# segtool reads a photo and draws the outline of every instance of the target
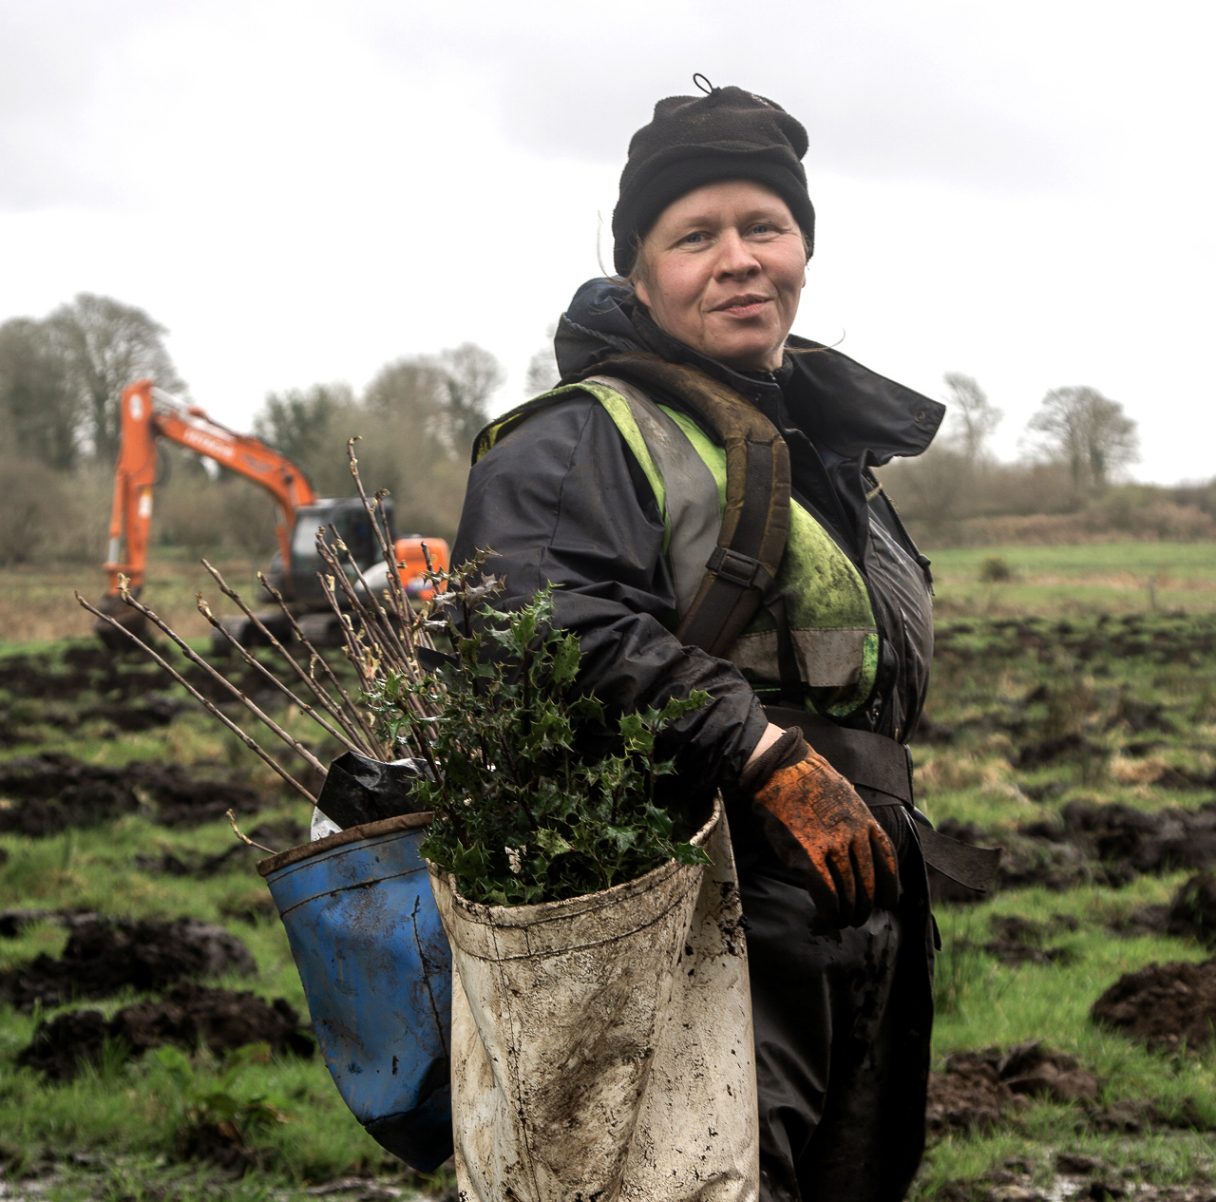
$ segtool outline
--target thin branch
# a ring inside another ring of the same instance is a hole
[[[150,621],[176,644],[191,662],[202,668],[209,676],[221,684],[236,699],[287,745],[301,755],[308,764],[324,776],[326,769],[313,753],[263,711],[234,684],[228,680],[196,652],[170,627],[153,611],[141,603],[128,592],[124,591],[121,598],[125,603]]]
[[[230,808],[224,813],[232,830],[239,840],[249,846],[272,855],[275,854],[274,850],[258,843],[244,833],[239,827],[234,809]]]
[[[326,660],[306,637],[287,605],[280,591],[270,584],[264,573],[258,572],[258,579],[286,618],[294,636],[309,652],[310,666],[318,664],[348,708],[347,712],[356,718],[359,726],[373,747],[379,744],[374,732],[368,723],[364,712],[351,697]]]
[[[227,583],[221,573],[204,558],[202,563],[225,595],[234,602],[286,661],[297,675],[307,686],[327,713],[343,728],[348,739],[358,743],[366,733],[359,724],[358,713],[351,713],[326,692],[314,674],[303,667],[271,630]],[[239,644],[207,610],[203,615],[230,640]]]
[[[349,750],[362,754],[374,754],[373,750],[353,741],[341,731],[335,728],[317,708],[296,693],[282,681],[264,664],[249,652],[214,616],[206,599],[197,594],[196,607],[200,613],[240,656],[246,664],[254,669],[329,735]]]
[[[234,722],[198,690],[150,645],[111,615],[104,613],[90,603],[77,591],[75,596],[79,604],[95,617],[104,621],[122,633],[166,671],[175,681],[181,685],[210,713],[233,733],[287,783],[314,805],[317,799],[312,792],[294,778],[242,728]]]

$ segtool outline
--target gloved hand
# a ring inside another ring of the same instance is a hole
[[[809,746],[798,728],[790,728],[749,766],[740,787],[754,791],[752,804],[780,860],[804,879],[806,889],[826,921],[842,927],[863,924],[876,907],[893,907],[899,896],[897,857],[891,842],[850,783]]]

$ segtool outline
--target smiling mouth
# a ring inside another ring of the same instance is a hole
[[[712,311],[726,313],[743,313],[756,309],[770,301],[768,296],[748,294],[746,295],[733,297],[724,303],[714,307]]]

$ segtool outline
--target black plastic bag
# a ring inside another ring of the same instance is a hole
[[[430,770],[424,761],[409,759],[387,762],[371,759],[350,750],[332,761],[316,807],[338,826],[344,829],[402,814],[419,812],[424,808],[412,801],[413,786],[418,780],[430,778]]]

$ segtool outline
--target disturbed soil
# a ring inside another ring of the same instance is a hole
[[[241,941],[222,928],[187,918],[172,920],[127,920],[91,915],[9,911],[0,921],[15,934],[29,921],[59,918],[70,931],[65,950],[59,958],[44,954],[0,974],[0,998],[22,1011],[61,1006],[86,999],[104,999],[130,991],[158,995],[120,1009],[108,1021],[97,1009],[75,1008],[39,1025],[30,1044],[18,1054],[18,1063],[39,1070],[51,1080],[69,1080],[87,1063],[98,1061],[107,1042],[119,1044],[132,1059],[159,1045],[171,1044],[190,1050],[203,1045],[218,1054],[252,1043],[264,1043],[277,1053],[312,1055],[313,1039],[295,1010],[283,998],[267,1001],[251,993],[204,987],[198,980],[227,975],[251,975],[256,971],[253,957]]]
[[[118,769],[82,762],[63,752],[47,752],[0,762],[0,795],[8,802],[0,811],[0,831],[35,837],[59,834],[67,829],[101,826],[128,814],[143,813],[161,825],[172,827],[196,825],[222,818],[230,807],[244,814],[254,813],[265,803],[261,794],[227,770],[174,764],[134,763]]]
[[[1191,875],[1167,905],[1147,907],[1110,921],[1115,935],[1166,931],[1216,951],[1216,772],[1168,765],[1158,753],[1180,732],[1180,717],[1168,705],[1123,694],[1085,722],[1068,721],[1070,695],[1064,685],[1035,688],[948,724],[927,714],[916,743],[938,749],[993,735],[1007,736],[1023,793],[1032,801],[1051,803],[1058,787],[1044,768],[1109,762],[1112,742],[1156,765],[1149,783],[1193,796],[1196,804],[1144,811],[1095,796],[1063,804],[1053,816],[1000,834],[946,820],[938,828],[961,842],[1004,848],[995,890],[1040,886],[1059,893],[1086,883],[1121,887],[1139,876],[1187,870]],[[306,1023],[286,1001],[214,986],[214,979],[252,974],[251,953],[231,932],[187,918],[139,921],[64,910],[0,912],[0,938],[14,938],[31,922],[57,922],[68,932],[61,956],[41,955],[0,973],[0,1000],[24,1012],[70,1006],[39,1026],[18,1060],[53,1081],[67,1080],[118,1046],[133,1059],[162,1044],[223,1053],[253,1041],[281,1054],[310,1056],[315,1048]],[[67,750],[37,750],[48,732],[80,728],[114,739],[168,725],[197,704],[166,684],[158,669],[81,643],[54,671],[34,655],[0,659],[0,745],[21,753],[0,761],[0,831],[39,839],[137,814],[163,826],[181,828],[216,820],[233,807],[247,824],[266,805],[264,795],[228,764],[134,763],[119,770],[85,762]],[[1092,1129],[1145,1137],[1175,1128],[1205,1130],[1203,1117],[1186,1109],[1167,1116],[1146,1102],[1103,1103],[1103,1082],[1069,1055],[1035,1043],[952,1054],[931,1081],[929,1120],[933,1140],[995,1130],[1013,1122],[1033,1098],[1074,1104]],[[938,646],[947,673],[987,672],[994,658],[1025,656],[1103,677],[1111,656],[1135,657],[1167,667],[1202,668],[1216,660],[1216,623],[1204,637],[1176,637],[1132,618],[1094,624],[1017,620],[951,625]],[[1093,987],[1092,1020],[1148,1047],[1178,1055],[1210,1055],[1216,1022],[1216,957],[1199,964],[1155,964]],[[1202,1186],[1148,1187],[1096,1161],[1060,1151],[1050,1188],[1041,1185],[1042,1167],[1011,1160],[986,1178],[952,1184],[936,1196],[945,1202],[1020,1202],[1120,1198],[1157,1202],[1216,1202],[1216,1190]],[[1076,929],[1077,919],[1061,915],[1043,923],[1009,915],[991,918],[978,948],[1004,965],[1065,963],[1071,953],[1059,938]],[[237,842],[218,854],[142,851],[135,862],[144,873],[205,879],[263,855]],[[255,1161],[237,1133],[202,1123],[183,1130],[178,1155],[240,1170]],[[308,839],[303,822],[246,826],[248,837],[269,848],[284,848]],[[274,913],[267,891],[251,889],[224,911],[225,917],[255,921]],[[940,877],[932,882],[937,901],[971,903],[977,896]],[[225,691],[193,667],[185,674],[205,696],[222,703]],[[242,687],[268,706],[277,703],[256,674],[242,670]],[[87,1002],[142,995],[106,1016]]]
[[[153,992],[186,979],[230,974],[249,975],[255,971],[254,959],[246,947],[225,929],[188,918],[173,920],[131,920],[79,916],[70,919],[70,934],[63,954],[57,958],[42,954],[25,964],[0,973],[0,998],[22,1011],[53,1007],[78,999],[108,997],[127,989]]]
[[[287,1001],[208,985],[214,978],[253,977],[257,967],[248,948],[228,930],[190,918],[135,919],[64,910],[0,911],[0,938],[15,938],[32,922],[54,922],[67,930],[61,955],[42,954],[0,972],[0,1000],[25,1013],[61,1008],[56,1016],[39,1024],[17,1061],[58,1082],[118,1047],[133,1059],[162,1044],[222,1053],[253,1043],[267,1045],[274,1053],[311,1056],[316,1048],[307,1024]],[[63,750],[44,750],[0,760],[0,831],[35,838],[104,825],[134,813],[165,827],[189,827],[220,819],[233,808],[246,820],[277,799],[250,785],[248,772],[221,765],[139,762],[118,769],[86,762]],[[4,744],[38,745],[50,731],[88,727],[93,737],[115,737],[166,725],[195,703],[146,661],[114,655],[89,643],[70,647],[61,666],[50,667],[36,655],[0,659],[0,730]],[[141,854],[134,861],[146,873],[207,878],[238,864],[250,870],[263,853],[237,840],[220,854]],[[204,1130],[187,1129],[182,1155],[220,1160],[244,1156],[230,1132]],[[307,840],[305,823],[281,820],[250,826],[245,833],[256,843],[282,849]],[[273,901],[260,889],[232,902],[230,916],[254,920],[274,913]],[[252,670],[225,667],[267,707],[277,702]],[[184,672],[195,688],[217,703],[226,699],[226,691],[197,667]],[[80,1003],[129,995],[142,996],[108,1016]]]
[[[1207,1052],[1216,1040],[1216,961],[1215,957],[1202,963],[1155,963],[1121,977],[1098,998],[1090,1011],[1094,1021],[1118,1030],[1155,1050]]]
[[[167,1043],[190,1051],[202,1045],[218,1055],[249,1044],[267,1044],[274,1053],[311,1056],[315,1050],[314,1039],[294,1008],[282,998],[268,1001],[250,992],[209,988],[192,983],[178,984],[159,997],[121,1008],[108,1020],[96,1009],[75,1009],[39,1026],[30,1044],[18,1054],[18,1063],[36,1069],[52,1080],[67,1080],[89,1063],[99,1061],[106,1043],[118,1041],[132,1059]]]
[[[949,1055],[942,1069],[931,1076],[927,1116],[931,1140],[960,1135],[989,1133],[1007,1125],[1034,1098],[1074,1104],[1088,1129],[1132,1137],[1144,1137],[1173,1130],[1216,1131],[1190,1103],[1169,1115],[1150,1103],[1125,1100],[1105,1105],[1101,1100],[1103,1082],[1072,1057],[1035,1042],[1006,1049],[992,1048]],[[1043,1174],[1022,1158],[1011,1160],[983,1178],[952,1182],[933,1196],[951,1202],[1063,1202],[1068,1199],[1136,1199],[1142,1202],[1216,1202],[1216,1189],[1206,1185],[1154,1186],[1144,1184],[1138,1172],[1113,1168],[1092,1157],[1062,1150],[1055,1154],[1053,1179],[1046,1186],[1040,1182]]]

